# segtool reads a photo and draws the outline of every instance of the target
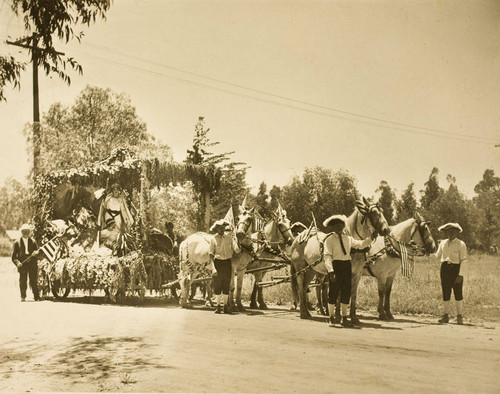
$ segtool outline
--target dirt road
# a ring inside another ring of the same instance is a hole
[[[201,305],[193,310],[184,310],[162,300],[154,299],[139,307],[108,305],[97,302],[85,304],[80,296],[70,302],[34,301],[20,302],[14,266],[6,259],[0,259],[0,390],[20,392],[47,391],[192,392],[267,392],[397,392],[498,393],[499,373],[499,343],[498,324],[437,325],[434,318],[399,316],[391,323],[381,322],[367,315],[360,330],[331,327],[322,317],[307,321],[300,320],[297,313],[281,308],[228,315],[216,315]]]

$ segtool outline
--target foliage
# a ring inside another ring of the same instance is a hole
[[[396,222],[401,222],[414,216],[414,214],[417,210],[418,204],[415,195],[414,188],[414,184],[412,181],[405,190],[401,196],[401,198],[396,200]]]
[[[40,141],[38,145],[40,151],[39,164],[41,172],[48,172],[76,167],[87,166],[96,161],[104,160],[116,149],[124,146],[141,158],[157,158],[162,161],[171,161],[170,148],[157,142],[147,131],[145,123],[138,117],[129,97],[124,94],[118,94],[108,89],[87,86],[80,93],[72,107],[64,106],[60,103],[54,103],[42,117]],[[33,149],[31,125],[25,132],[29,142],[30,149]]]
[[[155,188],[151,190],[151,199],[148,209],[150,220],[150,224],[158,229],[165,231],[164,225],[168,220],[174,224],[174,230],[181,239],[196,231],[196,223],[198,208],[192,183],[187,181],[184,185],[180,185],[174,186],[170,185],[166,187]]]
[[[311,211],[315,215],[318,225],[329,216],[336,213],[350,215],[354,209],[355,205],[355,201],[359,195],[356,185],[356,179],[345,170],[342,169],[336,172],[320,167],[306,168],[302,177],[296,176],[286,185],[281,189],[281,197],[283,206],[287,211],[289,218],[293,221],[300,221],[306,224],[311,223]]]
[[[421,200],[421,206],[428,211],[431,207],[434,201],[436,201],[443,192],[443,189],[439,185],[438,174],[439,176],[439,171],[435,166],[432,170],[428,180],[425,184],[425,188],[422,195]]]
[[[495,238],[500,235],[500,178],[496,177],[493,169],[487,169],[483,175],[483,179],[476,185],[474,189],[477,195],[473,200],[476,209],[475,222],[475,238],[478,239],[483,249],[487,251],[494,242]]]
[[[188,155],[185,161],[188,165],[196,165],[202,170],[195,173],[191,173],[191,180],[193,181],[194,189],[197,194],[200,209],[196,227],[200,230],[207,230],[211,219],[213,202],[213,213],[219,217],[225,214],[228,208],[228,205],[232,203],[236,205],[236,201],[243,198],[247,186],[245,181],[246,173],[246,168],[244,163],[232,162],[226,163],[234,152],[228,152],[220,154],[214,154],[209,149],[220,142],[211,142],[208,136],[209,128],[205,129],[205,122],[203,117],[199,117],[198,122],[195,127],[192,149],[187,151]]]
[[[0,189],[0,230],[13,229],[17,229],[30,218],[29,201],[29,191],[27,187],[18,181],[11,177],[10,177],[5,180],[4,184]]]
[[[72,253],[69,257],[59,259],[52,263],[43,258],[38,264],[42,292],[47,295],[48,291],[47,281],[59,283],[61,287],[70,287],[74,290],[82,290],[91,293],[96,290],[107,290],[112,299],[118,294],[123,294],[127,291],[130,295],[137,289],[144,290],[147,282],[147,276],[143,261],[143,255],[139,252],[133,252],[123,257],[118,257],[110,255],[105,256],[94,253]]]
[[[10,0],[10,6],[15,15],[23,18],[26,37],[22,37],[22,45],[31,52],[34,45],[38,47],[36,54],[39,63],[47,75],[55,73],[69,85],[71,81],[66,69],[70,67],[81,74],[83,70],[81,66],[74,58],[65,56],[56,50],[54,40],[55,38],[66,43],[75,38],[80,42],[83,36],[83,31],[75,32],[72,27],[80,24],[89,26],[99,18],[103,19],[111,4],[111,0],[68,0],[63,2],[57,1],[42,1]],[[12,57],[0,56],[0,101],[5,99],[3,92],[7,82],[13,83],[15,87],[20,85],[20,70],[26,66]]]
[[[378,200],[378,202],[381,206],[383,210],[384,215],[389,225],[393,225],[395,223],[394,219],[394,208],[396,197],[395,193],[390,186],[385,180],[382,180],[379,186],[375,192],[380,192],[381,194]]]
[[[21,71],[25,70],[25,65],[17,62],[12,56],[0,56],[0,101],[6,101],[6,98],[4,94],[4,88],[8,83],[12,83],[15,87],[20,88],[20,79]]]
[[[437,229],[439,226],[448,222],[458,222],[463,229],[463,233],[459,236],[471,247],[476,245],[472,236],[472,219],[473,207],[472,202],[465,197],[458,189],[453,177],[449,176],[448,181],[450,182],[448,190],[441,192],[435,201],[433,201],[431,207],[427,209],[423,209],[424,218],[431,221],[430,228],[434,234],[439,234]]]

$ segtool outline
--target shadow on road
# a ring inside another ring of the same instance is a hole
[[[104,378],[112,375],[136,372],[140,370],[148,368],[167,369],[172,367],[151,356],[148,350],[151,346],[145,343],[141,337],[111,337],[91,336],[90,339],[81,337],[73,338],[71,343],[65,346],[65,350],[55,355],[46,367],[50,370],[52,364],[54,368],[53,376],[59,375],[68,376],[85,376],[86,380],[90,376],[96,378]]]

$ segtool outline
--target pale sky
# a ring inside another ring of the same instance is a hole
[[[441,186],[446,187],[446,174],[453,174],[461,191],[472,197],[474,185],[480,180],[485,169],[491,168],[500,175],[500,135],[500,1],[160,1],[116,0],[104,21],[99,21],[88,29],[81,44],[60,45],[58,49],[76,58],[84,68],[83,76],[71,72],[72,83],[69,87],[55,77],[40,76],[40,101],[42,114],[55,102],[70,104],[87,84],[127,93],[151,133],[172,148],[175,160],[182,161],[191,143],[198,116],[204,116],[212,140],[221,142],[219,151],[237,151],[233,159],[250,164],[247,179],[250,186],[257,187],[261,181],[282,187],[295,175],[301,175],[305,167],[321,166],[335,170],[345,168],[358,179],[358,188],[366,196],[372,195],[382,179],[400,193],[414,180],[416,192],[422,188],[433,167],[439,167]],[[22,76],[21,90],[6,89],[7,103],[0,103],[0,183],[9,175],[22,180],[28,168],[22,129],[32,118],[32,92],[31,67]],[[21,21],[13,16],[5,0],[0,5],[0,52],[19,56],[17,48],[5,45],[8,34],[15,38],[23,34]]]

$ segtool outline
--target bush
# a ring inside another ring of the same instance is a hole
[[[6,257],[6,256],[10,257],[12,254],[12,244],[13,244],[11,240],[5,237],[0,237],[0,256]]]

